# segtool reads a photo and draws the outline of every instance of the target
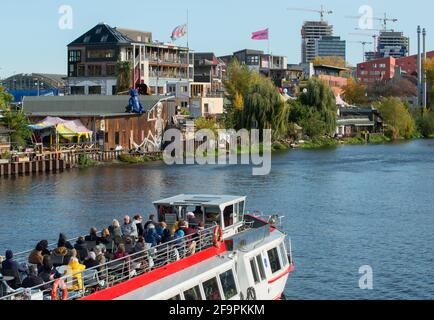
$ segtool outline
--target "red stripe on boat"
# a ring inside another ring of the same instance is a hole
[[[290,273],[294,271],[295,268],[294,265],[291,265],[285,272],[278,276],[268,281],[269,284],[271,284],[277,281]]]
[[[181,271],[185,269],[221,254],[226,251],[226,247],[223,242],[219,248],[213,247],[200,252],[179,261],[174,262],[168,265],[152,271],[112,287],[94,293],[81,299],[82,300],[113,300],[162,279]]]

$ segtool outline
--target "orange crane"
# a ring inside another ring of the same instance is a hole
[[[323,23],[325,16],[329,15],[333,13],[333,11],[325,9],[323,5],[321,5],[321,9],[319,10],[314,9],[302,8],[293,7],[287,8],[287,10],[292,11],[300,11],[311,12],[315,12],[320,14],[320,18]]]

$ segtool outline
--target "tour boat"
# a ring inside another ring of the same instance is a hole
[[[246,213],[246,197],[223,195],[180,195],[154,202],[157,220],[166,222],[169,229],[176,230],[178,221],[189,221],[191,229],[202,222],[200,231],[154,247],[148,245],[144,251],[133,253],[126,258],[110,261],[103,265],[75,273],[67,273],[64,277],[54,280],[49,289],[38,288],[13,290],[9,288],[9,293],[1,299],[20,299],[39,300],[43,299],[86,300],[279,300],[284,298],[284,291],[289,275],[294,269],[290,238],[279,228],[282,217]],[[19,262],[25,262],[30,252],[24,252],[15,256]],[[88,243],[88,247],[96,246],[96,243]],[[66,271],[65,267],[61,267],[60,273]]]

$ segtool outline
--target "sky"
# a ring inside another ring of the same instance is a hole
[[[319,14],[314,12],[288,11],[287,7],[300,7],[310,9],[319,9],[322,4],[334,13],[326,18],[334,27],[334,34],[348,41],[347,46],[347,59],[353,66],[362,61],[362,45],[356,41],[372,41],[371,37],[351,35],[348,33],[362,33],[355,29],[359,23],[357,19],[350,19],[346,16],[359,16],[359,7],[367,5],[372,8],[374,16],[382,17],[386,11],[388,16],[400,20],[390,26],[399,31],[404,31],[410,38],[410,49],[412,54],[417,51],[416,28],[419,23],[427,29],[427,50],[434,49],[434,20],[431,15],[434,10],[434,2],[427,0],[414,0],[404,5],[402,1],[380,0],[373,1],[343,0],[193,0],[146,0],[131,2],[115,0],[2,0],[0,8],[0,79],[16,73],[55,73],[66,74],[66,45],[100,22],[105,22],[112,26],[151,31],[155,40],[169,42],[172,30],[177,26],[186,22],[188,10],[189,22],[189,44],[191,49],[197,52],[213,52],[217,55],[227,55],[244,48],[257,49],[267,51],[267,41],[254,41],[250,39],[252,32],[266,28],[270,29],[270,50],[273,54],[288,56],[288,63],[299,63],[301,59],[301,43],[300,30],[304,20],[319,20]],[[72,10],[71,28],[59,27],[59,21],[63,21],[64,15],[58,11],[64,5],[70,6]],[[186,45],[186,38],[176,41],[180,45]],[[374,28],[381,28],[380,23],[375,21]],[[372,49],[374,45],[367,45],[367,49]]]

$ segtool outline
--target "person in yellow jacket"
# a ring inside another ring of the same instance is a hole
[[[71,250],[71,255],[72,255],[65,271],[65,275],[73,276],[70,278],[72,279],[68,279],[67,283],[69,292],[70,291],[78,291],[83,289],[83,285],[82,274],[80,271],[82,271],[86,269],[85,265],[80,264],[78,259],[77,256],[77,252],[75,249]]]

